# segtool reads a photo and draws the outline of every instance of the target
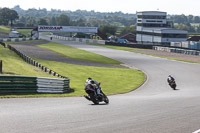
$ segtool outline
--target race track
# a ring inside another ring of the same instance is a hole
[[[132,92],[125,94],[115,95],[109,96],[110,101],[110,105],[94,105],[82,97],[49,98],[20,98],[0,99],[0,128],[2,133],[192,133],[195,131],[200,129],[200,92],[200,64],[194,64],[176,61],[140,54],[106,48],[79,43],[69,42],[61,40],[53,39],[53,41],[67,45],[69,45],[109,57],[122,62],[131,67],[139,69],[145,72],[147,76],[147,81],[143,86]],[[178,86],[176,91],[172,90],[168,85],[166,79],[169,74],[175,77]],[[50,39],[43,36],[43,38]]]

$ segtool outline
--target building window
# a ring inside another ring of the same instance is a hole
[[[168,25],[164,24],[160,24],[146,23],[137,23],[137,26],[150,27],[166,27]]]
[[[186,38],[188,36],[185,34],[162,34],[162,37],[165,38]]]
[[[138,15],[137,18],[142,18],[142,15]]]
[[[188,36],[185,34],[167,34],[161,33],[147,32],[141,31],[137,31],[137,34],[147,35],[154,36],[159,36],[163,38],[185,38]]]
[[[157,22],[154,20],[146,20],[146,22]]]
[[[157,16],[153,15],[139,15],[136,17],[144,19],[166,19],[166,16],[160,16],[162,15]]]

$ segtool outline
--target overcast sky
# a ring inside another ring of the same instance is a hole
[[[74,11],[78,9],[83,10],[91,11],[92,10],[102,12],[111,12],[120,11],[124,13],[134,13],[134,14],[138,11],[163,11],[168,13],[166,14],[178,14],[178,15],[182,14],[189,15],[200,16],[200,0],[0,0],[0,7],[7,7],[12,8],[16,5],[20,5],[20,7],[24,9],[33,8],[39,9],[40,8],[46,8],[47,10],[54,9],[69,10]]]

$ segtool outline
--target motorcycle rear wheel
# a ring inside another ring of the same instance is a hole
[[[90,95],[89,93],[91,101],[95,104],[99,104],[99,102],[95,97],[94,93],[90,93]]]
[[[109,100],[107,96],[105,94],[105,98],[104,102],[107,104],[109,104]]]
[[[172,87],[175,91],[176,89],[176,85],[175,83]]]

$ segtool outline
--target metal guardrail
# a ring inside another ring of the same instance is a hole
[[[196,50],[183,49],[179,48],[164,47],[158,46],[153,46],[153,50],[164,51],[168,52],[177,53],[191,55],[196,55],[200,56],[200,51]]]
[[[3,38],[5,39],[0,38],[0,42],[12,42],[25,41],[34,40],[38,40],[38,38],[31,37],[29,38]]]
[[[38,67],[42,70],[49,73],[50,74],[57,77],[64,78],[68,78],[66,77],[61,75],[46,67],[42,65],[38,62],[34,60],[26,55],[22,53],[9,44],[7,44],[7,47],[11,50],[13,51],[20,56],[23,60],[32,65]]]
[[[0,94],[16,94],[23,93],[21,94],[27,93],[25,94],[36,93],[66,93],[72,91],[69,86],[69,82],[70,82],[69,78],[64,79],[48,78],[38,77],[24,76],[20,76],[0,75]]]

